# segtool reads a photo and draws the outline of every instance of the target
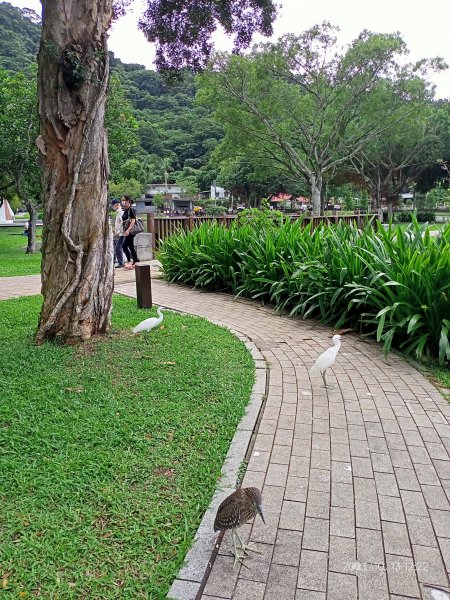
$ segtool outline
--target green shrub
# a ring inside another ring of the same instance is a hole
[[[430,210],[425,210],[421,211],[417,211],[416,217],[418,222],[424,223],[425,222],[434,222],[435,220],[435,212]]]
[[[292,222],[288,220],[276,227],[256,227],[251,223],[241,226],[235,222],[230,229],[206,223],[191,233],[181,232],[165,240],[159,256],[167,279],[191,284],[206,289],[222,290],[267,302],[305,318],[314,317],[338,327],[348,326],[373,335],[383,343],[385,354],[394,346],[420,358],[438,357],[441,363],[450,359],[450,225],[446,226],[438,237],[433,237],[421,228],[413,216],[414,222],[405,229],[397,227],[358,230],[355,225],[322,226],[314,230],[298,221]]]
[[[412,211],[398,211],[394,213],[394,221],[397,223],[411,223],[413,215]]]

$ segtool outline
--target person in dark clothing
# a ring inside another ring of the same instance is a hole
[[[121,199],[122,206],[124,210],[122,217],[123,225],[123,234],[125,238],[123,245],[123,250],[126,254],[128,249],[131,255],[132,263],[128,268],[133,268],[135,263],[139,262],[134,245],[134,241],[135,235],[131,233],[132,230],[137,218],[136,212],[134,208],[132,208],[132,203],[130,197],[124,194]]]

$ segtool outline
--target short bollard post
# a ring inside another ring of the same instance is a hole
[[[136,282],[137,302],[138,308],[151,308],[152,306],[151,275],[150,265],[137,263],[135,265]]]

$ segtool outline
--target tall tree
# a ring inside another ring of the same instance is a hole
[[[11,73],[0,67],[0,130],[2,134],[0,149],[0,170],[1,174],[0,195],[8,188],[15,192],[30,214],[30,225],[28,231],[27,253],[33,253],[35,249],[37,211],[40,205],[41,198],[40,175],[37,163],[38,154],[35,142],[39,127],[37,108],[36,72],[33,68],[30,74],[20,73]]]
[[[37,143],[42,155],[44,208],[42,291],[44,298],[36,339],[37,343],[57,337],[69,343],[90,338],[93,334],[106,332],[109,328],[113,280],[112,241],[107,209],[107,184],[109,171],[104,118],[109,73],[107,43],[107,33],[113,17],[126,9],[127,0],[123,0],[114,6],[112,0],[43,0],[42,36],[38,58],[39,70],[39,109],[41,121],[41,132]],[[270,35],[275,9],[272,0],[186,0],[175,3],[168,0],[148,0],[146,13],[141,21],[141,27],[151,41],[157,41],[158,66],[170,71],[189,65],[199,69],[211,49],[210,38],[218,22],[229,32],[236,32],[236,47],[248,45],[254,30]]]
[[[394,125],[390,130],[388,134],[372,140],[357,154],[350,158],[351,170],[357,174],[365,183],[375,203],[376,208],[380,209],[382,198],[386,198],[389,206],[396,202],[401,192],[416,182],[421,173],[441,159],[445,151],[445,139],[435,119],[431,105],[424,105]]]
[[[319,215],[324,201],[324,189],[345,162],[358,153],[370,140],[387,133],[390,127],[415,110],[417,106],[429,98],[431,93],[421,75],[429,69],[442,67],[440,61],[425,61],[419,64],[401,66],[399,59],[407,50],[398,34],[384,35],[363,31],[343,54],[336,47],[335,28],[326,22],[297,36],[288,35],[277,43],[260,45],[249,58],[219,53],[208,72],[201,76],[200,99],[215,108],[218,119],[224,125],[228,146],[271,163],[293,180],[303,180],[308,183],[315,213]]]

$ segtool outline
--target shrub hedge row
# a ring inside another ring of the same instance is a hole
[[[415,221],[406,229],[391,226],[386,230],[380,223],[376,229],[368,227],[362,231],[351,225],[323,226],[311,231],[310,227],[289,220],[276,226],[234,225],[228,229],[216,224],[204,223],[192,232],[181,232],[165,240],[159,255],[166,279],[193,285],[205,289],[226,291],[273,304],[278,308],[303,317],[313,317],[337,327],[349,327],[373,335],[383,343],[386,355],[393,345],[420,358],[438,358],[441,364],[450,360],[450,224],[435,238]]]

